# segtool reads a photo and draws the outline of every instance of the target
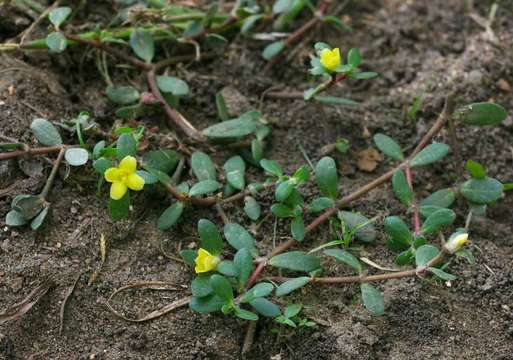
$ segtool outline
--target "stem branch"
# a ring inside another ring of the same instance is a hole
[[[437,256],[430,260],[426,266],[419,268],[396,272],[383,273],[372,275],[360,275],[340,277],[331,277],[311,278],[310,283],[327,284],[338,284],[361,283],[383,281],[421,275],[426,272],[428,268],[436,265],[442,262],[444,257],[444,252],[440,252]],[[292,279],[293,278],[279,277],[270,277],[269,279],[276,282],[282,283]]]
[[[44,187],[40,195],[45,201],[50,190],[56,175],[61,162],[64,156],[66,149],[65,147],[61,147],[57,158],[54,163],[53,167]]]

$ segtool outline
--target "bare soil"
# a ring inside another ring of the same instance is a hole
[[[193,92],[180,107],[198,129],[217,121],[213,97],[224,86],[234,87],[274,124],[265,156],[278,160],[289,172],[305,162],[297,145],[301,145],[314,162],[322,156],[320,148],[342,136],[351,142],[349,153],[336,155],[342,177],[342,193],[347,193],[382,173],[391,165],[382,160],[371,173],[357,168],[357,153],[373,146],[371,135],[381,131],[397,139],[406,148],[412,148],[440,112],[445,94],[456,90],[459,105],[480,101],[495,101],[513,110],[513,96],[507,84],[513,85],[513,5],[502,0],[493,28],[497,41],[493,42],[482,27],[465,14],[463,0],[355,1],[345,9],[355,31],[349,34],[322,27],[315,38],[344,48],[361,47],[365,66],[382,74],[373,81],[342,83],[333,93],[362,102],[355,108],[313,105],[297,100],[260,100],[262,93],[273,86],[288,91],[303,91],[311,80],[306,75],[310,42],[287,64],[282,63],[269,74],[262,73],[261,43],[235,41],[221,58],[178,66],[177,74],[188,81]],[[64,168],[51,193],[52,211],[42,229],[36,232],[26,228],[8,228],[3,222],[14,194],[40,191],[51,166],[43,158],[21,166],[14,161],[0,163],[0,311],[18,302],[46,279],[55,283],[47,295],[20,320],[0,325],[0,359],[239,359],[246,325],[237,319],[194,313],[186,307],[147,323],[129,323],[114,316],[104,304],[113,290],[135,281],[158,280],[187,285],[192,275],[183,265],[165,258],[159,250],[162,241],[169,253],[194,242],[195,225],[200,217],[216,218],[210,210],[189,208],[177,229],[163,233],[155,229],[156,220],[171,199],[138,194],[130,220],[114,224],[106,214],[105,198],[96,197],[93,170],[73,169],[66,179]],[[379,284],[386,297],[386,315],[373,318],[354,300],[360,295],[356,286],[308,287],[291,298],[304,304],[307,314],[319,324],[313,329],[272,333],[273,323],[260,320],[250,359],[513,359],[513,198],[508,196],[490,209],[487,218],[479,218],[472,224],[472,247],[478,263],[474,267],[458,259],[451,266],[458,279],[448,284],[422,279],[397,280]],[[35,116],[55,120],[68,119],[85,109],[107,129],[113,124],[114,109],[103,94],[105,84],[92,65],[94,57],[79,50],[73,50],[68,54],[56,57],[45,52],[0,55],[0,132],[33,144],[29,125]],[[419,197],[462,181],[462,162],[470,158],[485,164],[490,175],[506,182],[513,180],[513,122],[511,116],[498,128],[459,127],[457,147],[441,164],[414,174]],[[188,294],[184,291],[131,290],[113,300],[113,305],[128,316],[139,316]],[[353,208],[369,216],[405,213],[387,186],[374,191],[354,204]],[[375,246],[366,247],[362,254],[381,264],[391,266],[393,255],[384,247],[385,237],[381,234]],[[98,242],[102,233],[109,240],[108,259],[95,284],[87,284],[92,273],[99,265]],[[267,220],[255,236],[262,252],[272,247],[273,221]],[[5,40],[29,25],[0,18],[0,39]],[[79,280],[67,307],[63,332],[59,335],[59,312],[65,293],[79,275]],[[405,109],[421,94],[425,94],[416,121],[405,121]],[[140,120],[149,127],[156,126],[167,132],[162,116],[158,114]],[[232,219],[249,225],[240,208],[232,206],[226,209]],[[307,246],[327,240],[325,227],[309,236]],[[486,16],[492,1],[475,1],[477,13]],[[463,225],[466,205],[457,203],[457,226]],[[125,72],[112,69],[114,81],[125,82]],[[328,274],[342,273],[333,263],[327,269]],[[437,140],[451,142],[448,133],[442,132]],[[271,196],[263,195],[262,202],[271,204]],[[286,235],[286,227],[276,235]]]

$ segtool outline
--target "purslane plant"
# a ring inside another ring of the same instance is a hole
[[[301,305],[287,303],[285,296],[309,284],[359,284],[363,304],[373,315],[382,315],[385,311],[382,293],[372,283],[389,279],[429,275],[448,281],[456,279],[447,270],[453,256],[461,256],[472,262],[473,258],[468,248],[471,221],[473,216],[486,214],[486,207],[498,201],[511,186],[489,177],[482,165],[470,160],[466,164],[470,177],[418,201],[413,185],[414,173],[444,158],[450,150],[448,145],[432,141],[446,123],[481,126],[500,124],[506,116],[505,110],[495,103],[476,103],[454,110],[453,97],[449,96],[444,110],[408,157],[393,138],[379,133],[374,136],[375,145],[395,164],[393,168],[369,183],[342,197],[336,160],[326,155],[311,167],[301,166],[287,174],[276,161],[265,157],[264,144],[270,129],[261,113],[253,109],[233,118],[223,107],[223,98],[215,98],[221,121],[201,131],[196,130],[176,109],[189,91],[188,83],[176,77],[158,74],[176,59],[154,60],[158,41],[176,36],[182,40],[198,39],[222,41],[218,33],[236,24],[246,31],[267,17],[255,1],[239,1],[231,14],[219,14],[214,6],[206,12],[193,12],[171,6],[160,8],[170,20],[170,29],[140,27],[75,35],[63,31],[63,24],[72,11],[58,7],[49,16],[53,31],[45,39],[45,46],[56,52],[64,51],[67,46],[78,44],[91,46],[106,52],[144,72],[147,79],[148,91],[111,83],[105,64],[98,64],[107,82],[106,96],[119,107],[115,116],[124,119],[135,119],[156,103],[162,107],[166,115],[198,146],[194,151],[182,142],[174,149],[156,147],[146,150],[142,144],[148,135],[144,128],[118,127],[111,132],[102,132],[85,113],[58,125],[76,137],[79,145],[64,145],[57,127],[45,119],[35,119],[30,127],[43,148],[31,148],[12,139],[1,145],[0,160],[18,157],[58,153],[48,180],[40,195],[21,194],[14,198],[5,222],[12,227],[30,223],[34,230],[42,224],[50,206],[47,197],[59,166],[63,161],[72,166],[85,166],[90,160],[98,179],[98,193],[107,199],[109,215],[115,220],[130,218],[130,204],[147,193],[168,195],[168,204],[155,225],[165,232],[178,224],[186,206],[213,207],[224,222],[222,230],[210,219],[201,219],[196,226],[199,239],[198,250],[184,250],[180,253],[195,275],[190,287],[193,296],[189,304],[193,310],[207,313],[220,312],[248,320],[256,320],[261,316],[273,318],[275,322],[292,327],[313,325],[299,316]],[[346,55],[324,43],[316,43],[310,73],[323,81],[305,93],[305,99],[334,104],[347,103],[345,99],[318,95],[345,79],[363,80],[375,77],[377,73],[360,71],[361,55],[357,49],[350,49]],[[272,214],[280,225],[285,224],[291,238],[273,248],[268,254],[262,254],[252,234],[240,223],[231,222],[223,210],[223,204],[242,201],[247,223],[259,221],[263,214]],[[382,219],[372,214],[360,214],[347,209],[353,201],[389,181],[393,192],[411,217],[411,227],[402,215],[391,215]],[[378,273],[366,267],[358,255],[359,247],[375,243],[381,222],[387,237],[387,247],[396,254],[394,260],[396,266],[409,266],[406,270]],[[277,21],[292,19],[305,7],[312,9],[308,1],[279,1],[272,7]],[[289,250],[300,242],[306,243],[307,235],[325,223],[330,223],[323,230],[332,232],[329,241],[308,251]],[[235,150],[219,168],[208,153],[213,145]],[[466,200],[468,208],[464,226],[456,228],[457,218],[452,208],[457,197]],[[344,276],[325,276],[323,266],[328,259],[339,262],[345,267]],[[247,169],[251,166],[261,170],[261,182],[248,183]],[[268,209],[258,199],[258,193],[272,191],[274,202]],[[313,181],[318,189],[316,197],[307,197],[302,190],[305,184]],[[325,21],[328,2],[322,1],[316,13],[317,18]],[[112,43],[131,48],[134,57],[114,47]],[[189,163],[193,177],[182,181]],[[110,182],[109,196],[102,185]],[[309,223],[304,222],[313,216],[317,216]],[[27,42],[24,48],[36,45]]]

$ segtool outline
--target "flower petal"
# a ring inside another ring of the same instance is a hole
[[[195,260],[195,272],[197,273],[201,273],[208,272],[215,269],[217,267],[217,263],[219,262],[218,258],[209,253],[208,251],[202,248],[198,249],[198,254]]]
[[[119,164],[119,169],[123,170],[127,173],[130,174],[135,173],[137,167],[137,163],[136,159],[132,156],[127,156],[123,158]]]
[[[118,181],[119,181],[120,173],[118,168],[114,167],[107,169],[104,174],[105,180],[112,183]]]
[[[120,182],[113,182],[110,189],[110,197],[114,200],[120,200],[125,195],[127,191],[127,187],[124,183]]]
[[[145,183],[143,178],[135,173],[128,176],[126,181],[125,183],[128,187],[130,189],[135,191],[139,191],[143,188]]]

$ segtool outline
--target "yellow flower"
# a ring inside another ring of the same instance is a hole
[[[330,71],[334,71],[341,63],[340,51],[339,48],[335,48],[331,50],[327,49],[322,50],[321,54],[320,55],[320,61],[323,66],[324,67]]]
[[[107,182],[112,183],[110,190],[110,197],[115,200],[121,199],[126,193],[128,188],[129,189],[136,191],[142,190],[144,183],[144,179],[136,174],[137,162],[135,158],[131,156],[126,156],[121,161],[118,167],[113,167],[106,170],[104,175]]]
[[[216,269],[220,261],[220,258],[211,254],[206,250],[202,248],[198,249],[198,254],[195,260],[195,273],[203,273],[211,271]]]
[[[468,233],[456,233],[451,236],[449,240],[445,245],[445,249],[448,253],[452,254],[456,252],[464,245],[468,242],[468,237],[469,237]]]

